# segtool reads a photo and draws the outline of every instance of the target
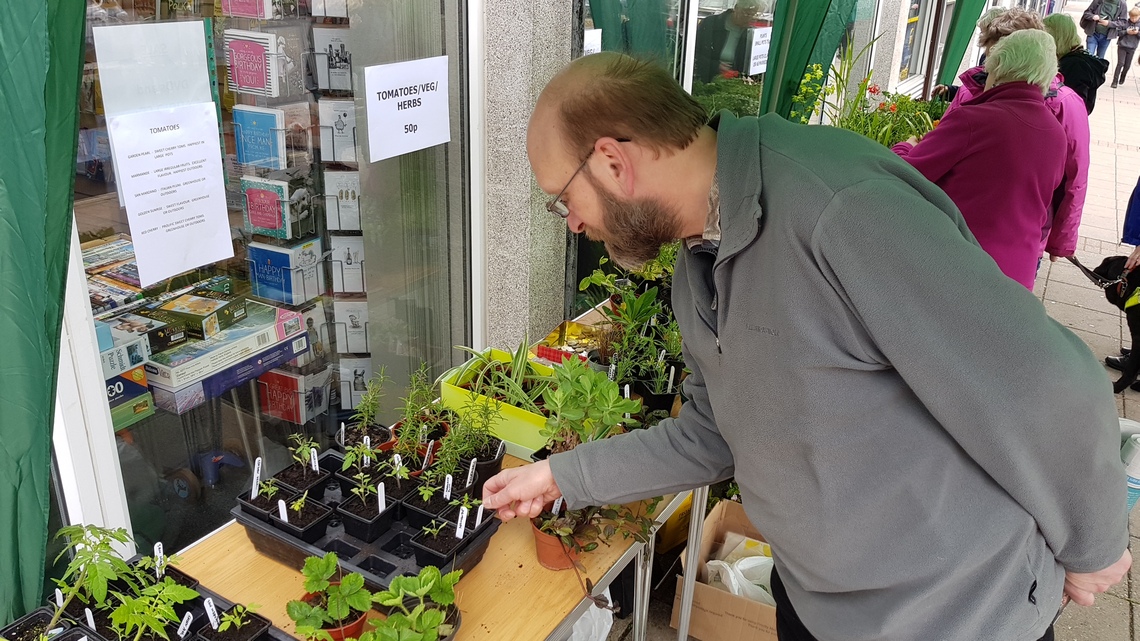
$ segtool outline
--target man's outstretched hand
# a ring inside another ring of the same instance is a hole
[[[541,513],[545,505],[554,501],[561,495],[550,468],[549,462],[544,460],[536,463],[514,468],[505,469],[485,483],[483,490],[483,504],[486,508],[496,510],[500,520],[508,521],[516,517],[534,518]]]
[[[1132,562],[1131,550],[1125,550],[1123,555],[1116,563],[1100,571],[1091,573],[1078,573],[1066,572],[1064,588],[1064,594],[1070,597],[1073,602],[1083,606],[1093,606],[1095,596],[1106,591],[1114,585],[1121,582],[1127,574]]]

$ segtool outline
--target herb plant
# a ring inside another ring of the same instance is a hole
[[[249,622],[249,615],[255,612],[260,608],[260,605],[253,603],[244,606],[240,604],[236,604],[227,612],[220,615],[220,622],[218,628],[218,632],[224,632],[231,628],[239,630]]]
[[[568,451],[584,442],[604,439],[620,432],[622,425],[634,426],[638,422],[625,416],[637,414],[640,410],[640,400],[623,398],[616,383],[610,380],[605,373],[595,371],[577,358],[566,358],[562,364],[554,368],[555,386],[547,391],[544,397],[546,407],[549,413],[542,432],[552,453]]]
[[[364,392],[360,395],[357,406],[351,420],[363,428],[373,425],[379,413],[381,401],[384,395],[383,386],[391,380],[386,376],[383,366],[380,371],[367,381]]]
[[[433,539],[438,538],[439,533],[443,530],[447,523],[438,523],[433,519],[430,524],[426,525],[421,528],[424,533],[431,535]]]
[[[311,463],[311,453],[317,449],[317,443],[312,439],[300,433],[296,433],[288,436],[288,440],[292,445],[291,451],[292,459],[301,466],[306,475],[310,469]]]
[[[144,588],[135,595],[126,595],[116,592],[114,596],[122,602],[111,614],[111,623],[122,640],[138,641],[146,634],[168,639],[166,627],[180,623],[174,606],[199,597],[199,593],[192,589],[179,585],[169,577],[165,577],[162,581]]]
[[[473,394],[465,405],[461,416],[452,420],[450,431],[442,440],[436,454],[433,470],[440,475],[450,474],[455,475],[462,469],[462,465],[479,454],[489,452],[492,445],[497,440],[493,433],[493,427],[501,418],[502,402],[497,400],[481,399]]]
[[[82,602],[94,605],[107,604],[108,583],[117,579],[131,580],[132,570],[114,549],[114,544],[128,544],[131,540],[130,536],[123,528],[109,529],[93,525],[74,525],[60,528],[55,538],[66,538],[67,544],[56,558],[56,562],[70,552],[72,557],[61,579],[56,581],[64,597],[62,606],[57,607],[47,627],[48,630],[55,628],[69,604],[78,596]]]
[[[454,588],[462,574],[462,570],[457,570],[444,575],[435,566],[426,566],[416,577],[402,576],[393,578],[387,590],[379,592],[372,597],[373,601],[385,607],[393,608],[392,612],[385,620],[376,622],[375,639],[362,641],[436,641],[440,638],[450,636],[454,631],[454,627],[446,622],[448,613],[455,600]]]
[[[258,494],[269,500],[272,500],[279,490],[276,479],[272,478],[261,482],[258,489]]]

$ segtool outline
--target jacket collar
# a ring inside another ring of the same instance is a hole
[[[1025,82],[1012,82],[997,86],[974,97],[962,104],[971,105],[981,104],[997,100],[1019,100],[1043,103],[1045,98],[1038,86]]]
[[[760,119],[753,117],[739,118],[727,110],[723,110],[713,118],[709,125],[718,132],[717,141],[717,180],[719,185],[721,241],[716,263],[721,263],[748,246],[755,238],[762,227],[763,213],[760,203],[762,188],[760,149]]]
[[[958,77],[963,86],[969,89],[972,95],[976,96],[982,92],[988,75],[983,66],[980,65],[966,70]],[[1061,87],[1064,86],[1061,75],[1058,73],[1054,78],[1050,85],[1046,98],[1053,98],[1057,96]]]

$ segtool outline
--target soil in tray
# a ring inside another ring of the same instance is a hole
[[[203,638],[215,641],[247,641],[254,638],[264,632],[269,626],[268,620],[250,614],[247,618],[246,623],[240,628],[229,627],[225,632],[216,631],[209,625],[203,626],[197,633]]]
[[[277,509],[277,500],[268,498],[262,494],[258,494],[255,499],[251,500],[245,497],[242,498],[250,505],[258,509],[271,512]],[[280,491],[276,496],[280,499]]]
[[[455,526],[450,524],[446,524],[436,537],[430,535],[425,533],[417,538],[415,542],[424,547],[430,549],[442,555],[448,555],[458,547],[463,541],[455,537]]]
[[[328,509],[312,502],[306,500],[306,504],[300,513],[293,510],[291,508],[287,510],[288,519],[289,524],[302,530],[328,513]]]
[[[360,500],[357,496],[353,495],[339,506],[342,511],[348,512],[366,521],[370,521],[379,515],[377,498],[374,494],[369,496],[368,504],[362,504]],[[393,504],[389,501],[387,507],[389,510]]]
[[[390,501],[400,500],[414,492],[418,486],[418,482],[413,479],[397,479],[391,476],[386,476],[381,479],[385,484],[386,498]]]
[[[362,442],[365,435],[369,436],[371,447],[376,447],[390,440],[391,434],[389,429],[385,427],[377,425],[370,425],[365,429],[359,424],[346,428],[345,439],[345,446],[350,447]]]
[[[6,634],[5,638],[9,641],[36,641],[41,635],[47,631],[47,625],[50,621],[52,615],[45,613],[37,613],[36,616],[15,626]]]
[[[405,502],[425,512],[438,515],[446,509],[451,502],[443,497],[443,490],[439,490],[433,495],[431,500],[425,503],[417,491],[412,492],[407,497]],[[456,498],[462,493],[453,491],[452,498]]]
[[[283,470],[274,477],[278,482],[299,490],[310,486],[314,484],[323,476],[327,476],[327,472],[315,472],[307,465],[302,465],[298,463],[294,464]]]

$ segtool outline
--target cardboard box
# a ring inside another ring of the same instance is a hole
[[[95,320],[94,325],[97,338],[98,348],[100,352],[110,349],[114,347],[114,341],[110,327],[105,321]]]
[[[657,539],[655,545],[657,552],[661,553],[666,552],[682,544],[687,540],[692,504],[691,494],[666,521],[657,531]]]
[[[183,344],[153,355],[147,366],[148,376],[152,384],[157,383],[169,389],[177,389],[217,373],[290,337],[303,333],[302,318],[299,313],[249,301],[246,319],[206,340],[189,340]]]
[[[106,380],[106,387],[113,428],[119,430],[134,424],[155,413],[155,408],[152,396],[148,388],[146,374],[142,365]]]
[[[187,335],[181,323],[168,324],[156,318],[149,318],[127,312],[113,317],[106,321],[115,340],[120,341],[126,341],[144,337],[149,341],[150,353],[160,352],[187,341]]]
[[[706,518],[700,548],[700,563],[698,568],[686,568],[686,572],[697,571],[689,635],[702,641],[722,641],[728,639],[739,641],[777,641],[775,607],[747,599],[708,585],[707,562],[724,542],[726,533],[736,532],[761,541],[764,539],[747,518],[742,505],[733,501],[720,501]],[[683,578],[678,576],[673,610],[670,625],[674,628],[678,627]]]
[[[114,346],[110,349],[100,352],[100,357],[104,379],[109,379],[120,374],[144,365],[151,356],[150,343],[146,336],[113,336]]]
[[[216,398],[236,387],[252,380],[272,369],[283,364],[308,350],[309,346],[306,334],[302,333],[298,336],[288,338],[243,360],[205,378],[181,387],[174,388],[152,381],[151,386],[155,401],[158,407],[176,414],[182,414],[210,399]]]
[[[138,310],[139,315],[157,319],[172,325],[181,323],[189,337],[201,339],[211,338],[221,331],[232,326],[246,317],[246,302],[243,296],[233,295],[202,288],[199,288],[176,298],[156,305],[143,307]]]

